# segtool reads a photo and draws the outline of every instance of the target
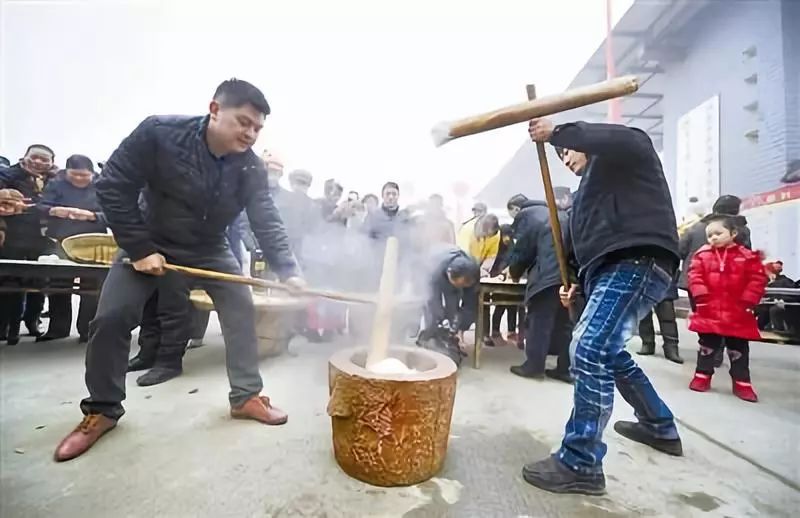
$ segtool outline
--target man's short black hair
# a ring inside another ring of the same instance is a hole
[[[474,284],[480,279],[480,267],[476,261],[470,257],[459,255],[452,260],[448,266],[447,270],[452,278],[465,278]]]
[[[24,156],[26,156],[34,149],[39,149],[47,151],[51,156],[53,159],[55,156],[55,154],[53,150],[49,147],[45,145],[41,144],[33,144],[28,147],[26,151]]]
[[[741,200],[739,197],[732,195],[721,195],[715,202],[711,211],[716,214],[721,214],[734,216],[739,214],[741,204]]]
[[[390,181],[385,183],[382,187],[381,192],[383,194],[387,188],[393,188],[398,191],[398,194],[400,191],[399,186],[396,182]]]
[[[85,169],[94,172],[94,168],[93,163],[90,158],[84,155],[75,154],[69,157],[66,162],[66,169],[72,169],[81,170]]]
[[[513,207],[519,207],[521,208],[523,204],[529,200],[528,197],[520,193],[513,196],[508,200],[507,205],[507,209],[511,209]]]
[[[221,106],[237,108],[245,105],[250,104],[265,116],[270,114],[271,109],[263,93],[257,87],[246,81],[233,78],[220,83],[215,92],[213,99],[218,102]]]

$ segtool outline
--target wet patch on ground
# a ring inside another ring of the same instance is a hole
[[[709,512],[721,507],[719,506],[725,502],[715,497],[703,492],[694,492],[690,493],[682,494],[677,495],[678,499],[688,505],[704,512]]]
[[[512,428],[500,433],[490,433],[484,427],[455,426],[452,433],[459,436],[459,440],[450,442],[445,466],[438,478],[448,481],[458,481],[462,486],[457,500],[451,505],[442,490],[442,485],[430,480],[417,486],[430,501],[404,514],[403,518],[459,518],[469,516],[525,516],[552,517],[567,516],[581,518],[599,517],[614,518],[640,516],[641,512],[621,507],[609,497],[592,497],[576,495],[556,495],[542,491],[527,484],[520,475],[523,464],[546,457],[550,452],[551,445],[534,437],[528,429]]]

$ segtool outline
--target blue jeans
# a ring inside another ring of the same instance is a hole
[[[602,441],[602,434],[612,413],[615,385],[625,400],[634,408],[637,419],[658,438],[671,439],[679,438],[672,413],[658,395],[647,377],[624,348],[638,323],[665,295],[671,284],[671,275],[649,259],[640,259],[620,262],[601,267],[586,283],[587,304],[574,330],[570,350],[572,361],[572,372],[575,377],[574,394],[574,406],[558,456],[563,463],[577,472],[591,474],[602,473],[602,460],[608,448]]]

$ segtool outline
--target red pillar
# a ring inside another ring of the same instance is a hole
[[[612,15],[612,4],[613,0],[606,0],[606,21],[607,35],[605,47],[605,51],[607,79],[611,79],[616,76],[614,55],[613,50],[613,39],[612,34],[613,30]],[[608,101],[608,121],[614,123],[621,123],[621,103],[619,98]]]

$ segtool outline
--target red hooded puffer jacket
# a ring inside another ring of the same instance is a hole
[[[714,249],[709,244],[701,248],[693,257],[688,277],[688,286],[696,304],[696,311],[691,315],[689,327],[692,331],[759,341],[760,336],[755,317],[751,311],[760,301],[765,291],[767,279],[759,254],[738,244],[725,249]]]

